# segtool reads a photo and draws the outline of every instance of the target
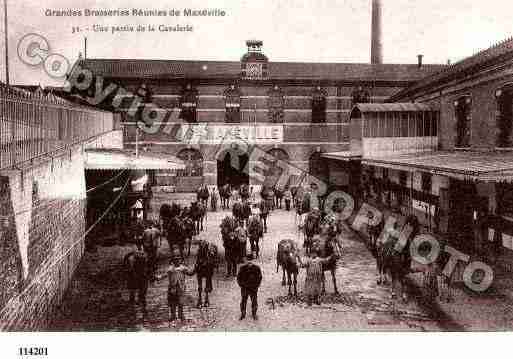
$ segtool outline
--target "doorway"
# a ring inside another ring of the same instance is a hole
[[[244,184],[249,185],[249,173],[246,168],[250,157],[246,154],[238,155],[238,158],[232,161],[232,156],[237,156],[237,154],[233,154],[229,152],[227,152],[222,160],[217,160],[217,183],[218,187],[225,186],[223,185],[229,184],[233,187],[238,187]]]

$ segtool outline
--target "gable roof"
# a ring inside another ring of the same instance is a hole
[[[498,43],[491,47],[451,65],[445,67],[440,71],[434,73],[417,82],[412,86],[398,93],[391,98],[391,101],[395,101],[428,87],[432,87],[441,84],[446,83],[452,80],[468,76],[482,68],[488,66],[508,60],[513,59],[513,38],[508,39]]]
[[[424,65],[420,67],[415,64],[374,64],[352,63],[311,63],[289,62],[269,62],[269,80],[312,80],[351,81],[386,81],[409,82],[416,81],[428,75],[441,69],[444,65]],[[170,79],[185,78],[209,79],[222,78],[239,78],[241,71],[241,63],[237,61],[199,61],[177,60],[149,60],[127,59],[81,59],[75,64],[89,69],[96,75],[112,78],[138,78],[145,79],[166,78]]]

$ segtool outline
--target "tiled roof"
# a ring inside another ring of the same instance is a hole
[[[384,157],[367,157],[362,160],[365,163],[380,166],[400,167],[406,170],[408,168],[445,175],[458,178],[464,178],[489,181],[513,180],[513,154],[510,152],[485,152],[463,151],[436,151],[430,152],[396,155]]]
[[[506,58],[513,58],[513,38],[497,43],[497,44],[470,57],[464,59],[452,65],[446,66],[442,70],[424,78],[412,86],[395,95],[392,100],[400,99],[408,94],[433,85],[449,81],[460,76],[467,76],[471,73],[487,65]]]
[[[135,151],[114,149],[90,149],[86,150],[86,157],[85,166],[89,169],[183,169],[185,166],[181,160],[172,155],[147,151],[139,151],[138,156],[135,156]]]
[[[357,109],[363,113],[370,112],[406,112],[427,111],[431,111],[435,110],[428,105],[421,103],[364,103],[362,104],[356,104],[353,109]]]
[[[381,64],[377,65],[352,63],[321,63],[269,62],[269,79],[286,80],[290,79],[301,80],[382,81],[416,81],[432,73],[441,69],[444,65],[424,65],[420,68],[414,64]],[[234,61],[227,62],[219,61],[197,61],[163,60],[107,59],[86,59],[79,62],[81,66],[90,69],[94,74],[106,77],[125,78],[213,78],[239,77],[241,70],[240,62]]]
[[[322,152],[321,157],[329,159],[333,159],[337,160],[348,161],[354,159],[360,159],[362,155],[355,152],[349,151],[342,151],[340,152],[335,152],[323,153]]]

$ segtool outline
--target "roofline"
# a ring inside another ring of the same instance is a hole
[[[495,56],[490,58],[483,57],[488,52],[496,49],[502,47],[506,49],[513,44],[513,38],[512,38],[459,61],[452,65],[448,66],[441,71],[429,75],[424,78],[419,80],[412,86],[402,90],[390,98],[390,101],[395,101],[423,91],[427,88],[437,86],[442,86],[448,82],[467,77],[469,72],[474,72],[477,70],[485,69],[497,64],[506,62],[513,59],[513,49],[504,53]],[[468,66],[464,66],[465,62],[469,62],[473,59],[477,59],[481,56],[483,59],[474,64],[469,64]]]
[[[229,63],[240,64],[240,60],[213,60],[191,59],[159,59],[151,58],[153,59],[135,58],[92,58],[88,57],[87,59],[79,59],[74,62],[100,61],[142,61],[146,62],[150,61],[161,62],[182,62],[195,63],[193,62],[202,63]],[[373,67],[388,66],[413,66],[418,67],[418,63],[388,63],[376,64],[360,62],[319,62],[297,61],[269,61],[269,64],[277,63],[280,64],[301,64],[324,65],[368,65]],[[444,68],[448,66],[444,64],[431,63],[429,64],[422,64],[422,67],[439,67]]]

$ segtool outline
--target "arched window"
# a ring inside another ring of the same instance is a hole
[[[240,111],[241,103],[241,94],[239,89],[235,85],[231,85],[224,93],[225,99],[225,108],[226,114],[225,121],[228,123],[240,123],[241,119]]]
[[[472,101],[470,96],[462,96],[454,102],[455,109],[456,123],[456,132],[455,147],[462,148],[470,147],[471,131],[471,118]]]
[[[193,88],[191,84],[187,84],[182,92],[180,104],[181,109],[180,118],[184,121],[190,123],[197,123],[197,100],[198,96],[197,89]]]
[[[177,177],[199,177],[203,176],[203,159],[202,155],[199,150],[191,149],[185,149],[180,151],[176,156],[185,163],[185,168],[177,171]]]
[[[276,85],[268,92],[268,115],[270,122],[279,123],[283,122],[284,112],[284,97],[283,93],[279,87]]]
[[[326,122],[326,93],[319,85],[314,91],[312,95],[312,123],[322,123]]]
[[[512,135],[513,121],[513,84],[509,84],[502,88],[497,90],[495,94],[497,101],[497,136],[496,141],[497,147],[502,147],[504,148],[513,147]]]

